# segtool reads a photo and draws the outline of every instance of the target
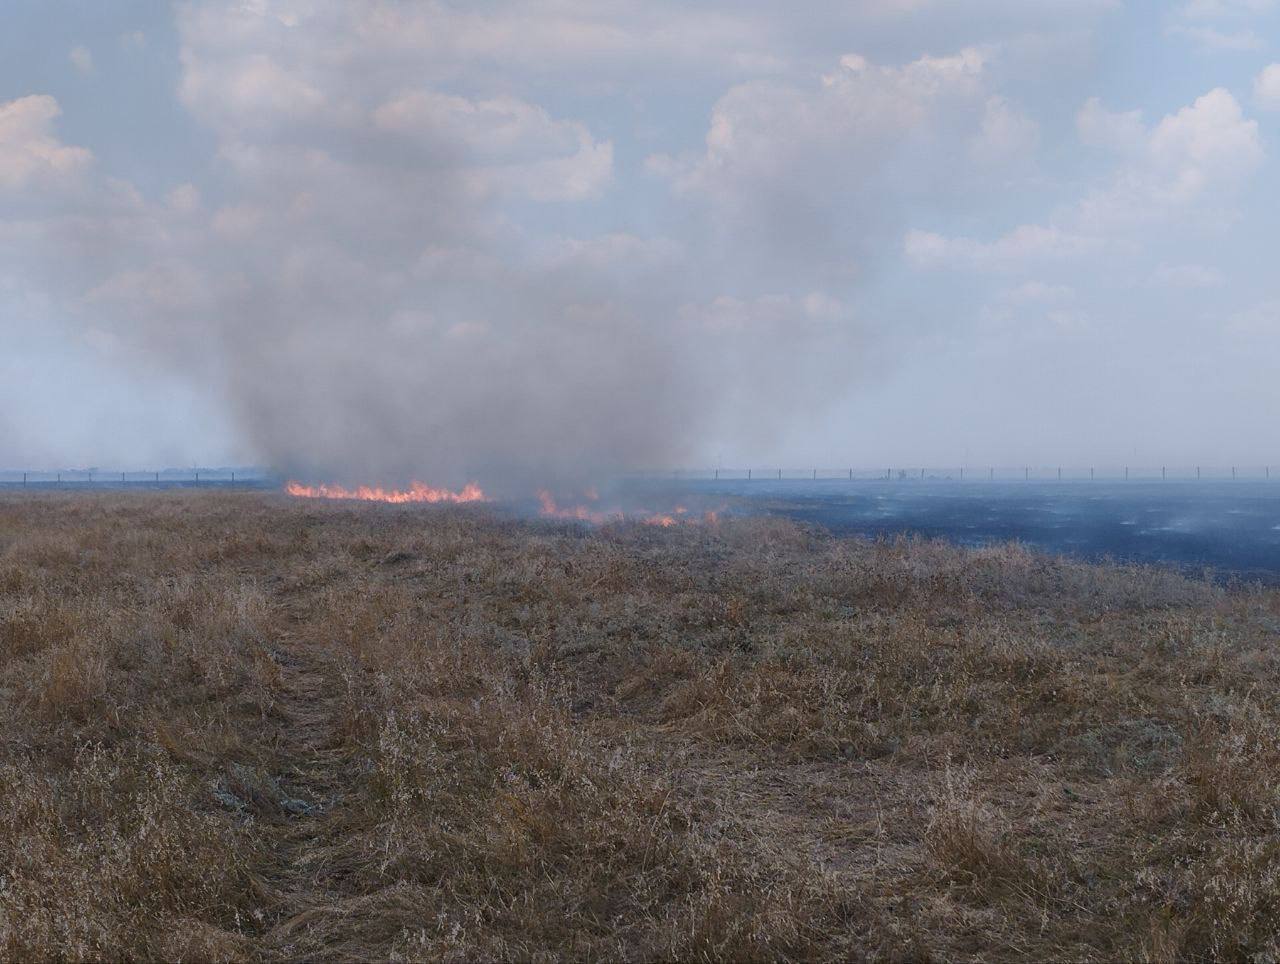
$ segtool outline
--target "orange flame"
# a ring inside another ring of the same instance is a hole
[[[686,507],[677,505],[670,513],[652,513],[648,510],[641,510],[630,516],[622,510],[600,511],[584,505],[560,506],[548,490],[542,489],[538,493],[542,516],[552,518],[582,521],[598,525],[610,522],[619,522],[631,518],[643,524],[666,528],[684,524],[695,524],[700,523],[713,524],[718,521],[718,512],[708,510],[701,518],[691,515]],[[588,490],[586,496],[593,500],[599,497],[593,490]]]
[[[538,497],[541,508],[541,514],[546,517],[584,521],[596,524],[602,524],[608,521],[617,521],[623,519],[623,513],[619,512],[608,513],[594,510],[582,505],[567,507],[559,506],[550,492],[546,488],[538,491]]]
[[[337,485],[324,484],[313,486],[304,485],[295,481],[289,481],[285,487],[286,492],[294,497],[372,501],[390,503],[466,503],[488,501],[477,483],[468,483],[462,490],[457,492],[428,486],[415,480],[407,490],[390,490],[379,487],[360,486],[350,489]]]
[[[672,527],[678,524],[677,520],[674,516],[665,514],[658,514],[646,517],[641,520],[644,524],[667,528]]]

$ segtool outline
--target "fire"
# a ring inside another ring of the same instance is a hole
[[[289,481],[285,487],[286,492],[294,497],[372,501],[401,504],[406,503],[464,503],[488,501],[484,493],[476,483],[468,483],[459,491],[437,488],[415,481],[405,490],[385,489],[378,487],[361,486],[351,489],[337,485],[324,484],[313,486],[304,485],[295,481]]]
[[[641,520],[644,524],[667,528],[672,527],[678,524],[677,518],[671,515],[665,514],[657,514],[646,517]]]
[[[590,522],[596,524],[602,524],[608,521],[619,521],[624,517],[622,512],[603,512],[591,509],[583,505],[564,507],[559,506],[549,491],[542,489],[538,493],[542,516],[561,519],[569,519]]]
[[[549,491],[542,489],[538,493],[542,516],[552,518],[583,521],[598,525],[610,522],[620,522],[630,518],[647,525],[668,528],[683,524],[705,523],[714,524],[719,520],[716,511],[708,511],[700,518],[689,514],[689,510],[683,506],[677,506],[669,513],[638,510],[633,516],[619,509],[608,511],[597,510],[584,505],[560,506]],[[587,490],[586,497],[593,501],[599,498],[594,490]]]

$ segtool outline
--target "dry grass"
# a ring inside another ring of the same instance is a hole
[[[1156,570],[1069,564],[1010,547],[973,551],[914,540],[875,544],[836,539],[771,518],[674,529],[525,522],[480,509],[301,503],[259,494],[0,495],[0,952],[5,958],[690,959],[1275,959],[1280,953],[1280,593],[1218,587]]]

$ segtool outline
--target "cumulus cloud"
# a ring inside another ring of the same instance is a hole
[[[1225,279],[1221,271],[1215,267],[1192,263],[1194,264],[1160,264],[1153,273],[1153,283],[1165,287],[1189,289],[1218,287],[1223,284]]]
[[[1252,30],[1225,31],[1202,25],[1185,25],[1179,24],[1170,28],[1172,33],[1186,38],[1205,50],[1212,51],[1245,52],[1264,49],[1267,45],[1261,36]]]
[[[1141,150],[1146,140],[1147,134],[1140,111],[1112,112],[1104,107],[1099,98],[1089,98],[1076,115],[1076,126],[1079,137],[1085,144],[1104,147],[1124,153],[1135,154]]]
[[[1256,77],[1254,83],[1254,97],[1259,107],[1269,110],[1280,110],[1280,63],[1275,63],[1267,66]]]
[[[1067,232],[1054,226],[1022,225],[993,241],[987,242],[967,237],[949,237],[937,233],[915,230],[908,232],[904,244],[904,254],[915,264],[925,267],[966,266],[987,270],[1022,270],[1029,264],[1077,259],[1103,251],[1107,244],[1102,238]]]
[[[1180,16],[1189,19],[1209,19],[1227,17],[1251,16],[1265,13],[1275,8],[1277,0],[1187,0],[1177,10]]]
[[[1095,102],[1088,103],[1077,118],[1082,138],[1106,141],[1122,150],[1126,159],[1110,185],[1093,192],[1081,203],[1078,217],[1101,228],[1160,218],[1204,199],[1227,194],[1260,165],[1264,154],[1256,120],[1248,119],[1232,94],[1223,88],[1215,88],[1174,113],[1162,118],[1153,128],[1144,128],[1137,113],[1111,114]]]
[[[1162,119],[1150,133],[1144,166],[1133,175],[1139,182],[1137,189],[1150,198],[1178,203],[1191,200],[1217,187],[1230,187],[1259,166],[1264,157],[1257,122],[1244,117],[1241,107],[1232,94],[1223,88],[1217,88],[1194,100],[1192,104]]]
[[[1007,98],[997,95],[986,100],[980,131],[971,141],[970,150],[980,163],[999,163],[1026,157],[1033,153],[1039,142],[1039,125],[1031,118],[1011,104]]]
[[[537,200],[579,200],[596,196],[605,188],[612,174],[612,143],[596,141],[582,123],[553,119],[543,108],[509,96],[479,101],[420,89],[391,99],[374,110],[373,119],[376,127],[434,147],[443,141],[459,152],[466,166],[468,182],[476,192],[509,190]]]
[[[62,111],[53,96],[32,95],[0,104],[0,189],[12,190],[40,184],[52,184],[63,181],[84,169],[92,160],[92,153],[84,148],[62,144],[53,131],[54,122]]]
[[[702,151],[692,155],[650,157],[649,169],[669,179],[680,198],[707,205],[722,234],[734,236],[753,274],[782,273],[815,281],[855,271],[891,243],[902,213],[914,194],[950,182],[958,192],[966,175],[947,154],[968,142],[972,157],[968,174],[976,177],[993,159],[1029,149],[1035,139],[1034,125],[1003,98],[988,96],[985,53],[973,47],[946,55],[926,55],[899,65],[875,64],[862,55],[847,54],[831,69],[803,84],[765,79],[733,87],[714,104]],[[950,173],[946,179],[935,176],[944,166]]]
[[[1113,248],[1143,225],[1196,214],[1205,203],[1211,207],[1229,198],[1242,181],[1260,166],[1264,154],[1256,121],[1246,118],[1240,105],[1228,91],[1217,87],[1148,129],[1138,112],[1110,112],[1095,98],[1085,103],[1075,120],[1082,141],[1111,149],[1119,154],[1119,166],[1107,183],[1091,190],[1052,224],[1023,224],[993,242],[916,230],[907,233],[904,250],[907,257],[921,267],[963,264],[993,270],[1009,270],[1025,262],[1072,259]]]

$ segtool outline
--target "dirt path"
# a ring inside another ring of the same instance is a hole
[[[263,823],[265,846],[257,873],[263,885],[263,931],[259,950],[264,959],[314,959],[315,934],[301,946],[313,924],[340,898],[325,885],[325,859],[330,828],[350,780],[348,762],[335,732],[341,705],[341,680],[331,655],[314,643],[289,636],[283,637],[271,655],[279,670],[273,728],[269,729],[270,792],[274,799],[269,817]]]

